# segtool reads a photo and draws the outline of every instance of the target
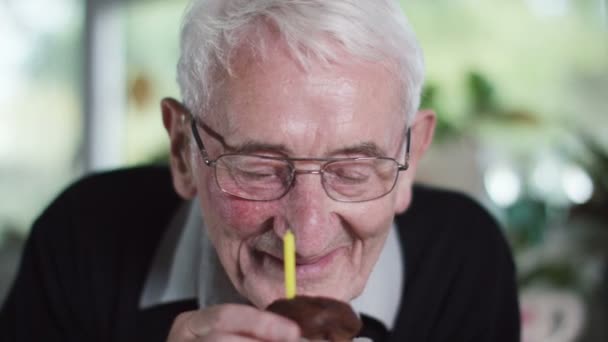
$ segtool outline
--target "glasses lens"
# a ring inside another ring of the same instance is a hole
[[[292,174],[291,167],[289,163],[283,160],[278,160],[256,156],[244,155],[225,155],[216,160],[216,179],[219,186],[222,190],[232,195],[246,199],[255,200],[270,200],[278,198],[283,195],[291,182]]]
[[[324,167],[323,178],[323,184],[329,196],[338,201],[355,202],[371,200],[385,195],[393,189],[398,175],[398,165],[396,161],[388,158],[371,158],[367,159],[343,160],[329,163]]]

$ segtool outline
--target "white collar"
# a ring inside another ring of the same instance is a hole
[[[140,299],[140,308],[144,308],[175,301],[198,298],[200,308],[221,303],[244,303],[248,302],[235,289],[226,274],[209,239],[206,234],[198,201],[194,200],[181,207],[170,224],[155,256]],[[379,320],[391,330],[398,312],[404,281],[404,264],[396,226],[393,223],[384,247],[362,294],[351,302],[353,309],[357,312],[366,314]]]

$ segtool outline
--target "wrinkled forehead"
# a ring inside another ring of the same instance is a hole
[[[212,102],[212,110],[206,120],[226,134],[247,130],[250,126],[251,121],[267,120],[271,124],[287,120],[291,126],[299,124],[312,125],[316,123],[326,125],[325,129],[332,129],[335,125],[354,124],[373,126],[384,121],[391,121],[390,126],[405,127],[405,114],[402,107],[402,91],[399,80],[389,62],[367,61],[349,55],[338,46],[334,46],[336,59],[332,61],[311,59],[304,64],[286,48],[285,44],[276,40],[268,43],[263,55],[255,54],[252,49],[245,46],[236,52],[232,59],[229,68],[217,76],[218,86]]]
[[[392,155],[405,130],[405,116],[401,110],[400,93],[397,80],[383,64],[368,62],[336,63],[330,64],[316,63],[304,68],[287,53],[277,49],[263,59],[254,59],[245,55],[224,80],[220,90],[216,94],[221,100],[215,103],[215,109],[206,121],[224,137],[228,144],[234,146],[276,146],[287,154],[302,156],[314,156],[329,155],[356,145],[374,145],[380,150]]]

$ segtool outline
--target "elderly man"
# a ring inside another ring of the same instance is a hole
[[[282,237],[288,229],[296,235],[297,293],[330,297],[349,302],[366,320],[361,334],[388,341],[518,341],[519,317],[511,253],[493,219],[471,200],[454,193],[413,186],[417,164],[432,140],[435,119],[433,112],[418,110],[423,79],[423,63],[420,49],[396,0],[202,0],[193,2],[184,19],[178,77],[184,101],[162,100],[162,118],[170,139],[170,169],[141,168],[96,175],[78,182],[61,195],[36,222],[27,244],[17,279],[3,308],[0,328],[6,341],[299,341],[299,327],[289,320],[262,310],[283,295]]]

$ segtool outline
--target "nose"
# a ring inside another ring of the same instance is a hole
[[[312,171],[311,170],[298,173],[290,191],[282,200],[284,218],[286,226],[293,231],[296,237],[296,248],[298,256],[304,258],[313,258],[319,256],[324,253],[336,234],[336,230],[339,220],[335,211],[336,202],[330,199],[325,192],[321,184],[320,174],[318,170]]]

